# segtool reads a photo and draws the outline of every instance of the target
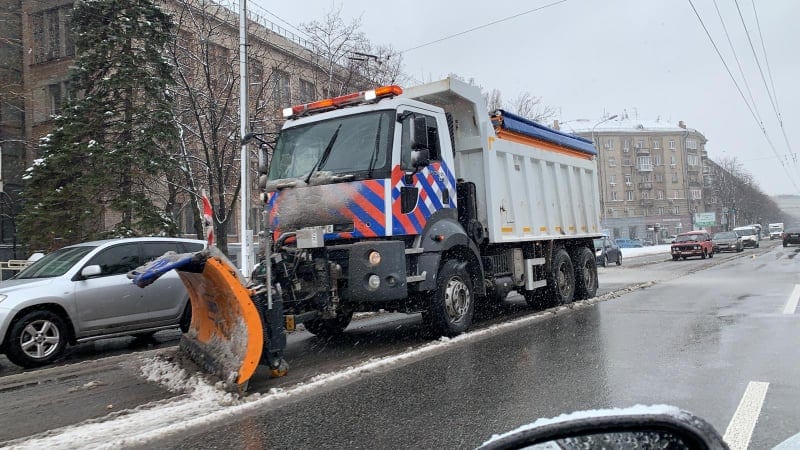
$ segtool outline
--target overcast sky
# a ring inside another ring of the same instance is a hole
[[[800,178],[800,77],[800,2],[792,0],[756,0],[756,7],[784,127],[791,149],[787,145],[760,75],[734,0],[716,0],[763,122],[779,157],[774,153],[711,44],[687,0],[567,0],[563,3],[403,54],[405,70],[418,80],[436,80],[452,72],[471,79],[488,89],[498,88],[509,101],[521,92],[529,91],[559,111],[558,120],[587,119],[598,120],[605,114],[621,114],[625,109],[631,117],[685,122],[705,135],[710,158],[737,157],[767,194],[799,194]],[[362,28],[372,42],[390,44],[400,51],[461,31],[548,4],[555,0],[517,1],[503,0],[419,1],[350,0],[337,2],[346,21],[362,16]],[[294,25],[322,18],[335,4],[330,0],[306,0],[291,2],[249,0]],[[749,102],[749,97],[712,0],[692,0]],[[768,82],[768,74],[756,25],[752,0],[737,0]]]

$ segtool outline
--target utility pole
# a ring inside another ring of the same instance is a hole
[[[243,138],[247,134],[248,114],[248,88],[247,65],[247,19],[246,0],[239,0],[239,25],[240,31],[239,35],[240,47],[239,57],[240,87],[240,134],[242,141],[240,156],[240,185],[240,245],[241,249],[240,256],[240,268],[243,278],[249,279],[251,270],[250,257],[250,247],[252,243],[252,230],[248,230],[248,214],[250,199],[249,164],[249,156],[247,144]]]

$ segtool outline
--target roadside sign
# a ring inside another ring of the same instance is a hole
[[[715,212],[706,212],[702,213],[694,213],[694,223],[696,228],[712,227],[717,225]]]

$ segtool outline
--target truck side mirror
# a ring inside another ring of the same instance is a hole
[[[269,170],[269,165],[268,152],[269,148],[267,144],[262,144],[259,146],[258,159],[258,172],[261,174],[268,174]]]
[[[430,163],[430,152],[426,147],[425,149],[415,150],[412,151],[412,166],[417,169],[428,166]]]
[[[427,128],[427,122],[425,117],[415,117],[413,119],[413,125],[410,130],[410,141],[412,150],[427,149],[429,148]]]

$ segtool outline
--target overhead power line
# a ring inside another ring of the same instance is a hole
[[[692,0],[688,0],[691,7],[717,54],[745,104],[764,135],[770,148],[776,157],[780,159],[779,155],[763,124],[758,119],[753,109],[748,102],[741,88],[732,73],[708,29],[703,21]],[[783,161],[781,161],[781,165],[786,173],[787,177],[792,184],[796,192],[800,193],[800,189]]]
[[[793,153],[792,149],[785,130],[780,112],[777,106],[777,96],[774,90],[774,83],[772,91],[770,90],[769,86],[752,41],[739,5],[738,0],[735,0],[736,7],[746,35],[760,74],[775,114],[781,129],[785,142],[790,152]],[[762,46],[763,44],[763,38],[762,40]]]
[[[405,53],[453,38],[459,36],[481,29],[503,22],[557,5],[565,2],[568,0],[560,0],[545,5],[522,12],[481,25],[453,34],[431,41],[424,43],[408,49],[404,50],[398,53]]]

